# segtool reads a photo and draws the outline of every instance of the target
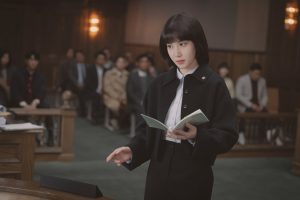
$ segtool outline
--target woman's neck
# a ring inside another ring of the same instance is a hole
[[[190,66],[183,68],[182,69],[178,68],[179,70],[184,76],[191,71],[198,67],[199,67],[199,65],[196,59],[190,64]]]
[[[193,66],[195,67],[186,68],[182,69],[178,68],[181,73],[181,74],[185,76],[187,74],[191,71],[197,68],[199,66],[197,65]]]

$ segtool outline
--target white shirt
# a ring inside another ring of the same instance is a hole
[[[171,131],[177,123],[181,120],[181,111],[183,92],[184,84],[184,80],[185,76],[189,74],[191,74],[195,72],[198,67],[195,67],[195,68],[189,71],[184,75],[181,73],[179,69],[177,69],[177,77],[180,81],[179,85],[176,92],[176,95],[172,103],[171,103],[170,107],[166,116],[165,123],[170,129]],[[178,143],[181,143],[181,140],[172,138],[166,136],[166,140]],[[188,140],[190,143],[194,145],[194,144],[195,143],[190,140]]]
[[[78,77],[77,82],[78,80],[79,85],[84,85],[84,80],[86,76],[85,65],[82,63],[77,63],[77,69]]]
[[[101,94],[102,87],[103,73],[103,68],[100,66],[96,66],[98,79],[98,86],[96,92],[99,94]]]
[[[167,114],[166,116],[165,123],[171,130],[175,126],[177,122],[181,120],[181,111],[182,101],[184,82],[184,78],[186,75],[191,74],[195,72],[198,67],[195,67],[195,68],[187,72],[187,74],[185,75],[183,75],[177,67],[177,77],[180,81],[180,83],[177,89],[175,98],[174,99],[171,104]],[[172,138],[166,136],[165,139],[166,140],[177,143],[181,143],[181,140]],[[188,140],[188,142],[194,146],[195,144],[196,143],[191,140]],[[128,164],[130,164],[132,160],[132,158],[128,161],[125,162]],[[144,71],[139,70],[139,73]]]
[[[146,72],[142,70],[139,69],[137,70],[139,77],[146,77],[147,76],[147,72]]]

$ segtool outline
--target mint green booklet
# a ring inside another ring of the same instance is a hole
[[[205,123],[209,121],[208,119],[203,112],[199,109],[186,116],[177,123],[174,128],[172,127],[173,130],[178,130],[184,128],[184,127],[186,123],[190,123],[194,125],[197,125]],[[165,131],[169,130],[170,127],[167,126],[161,122],[151,117],[141,114],[147,125],[152,128],[156,128]]]

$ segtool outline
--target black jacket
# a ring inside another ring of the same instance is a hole
[[[145,90],[146,92],[147,88],[153,79],[153,77],[148,74],[147,75],[145,82],[146,88],[143,88],[142,80],[138,73],[138,71],[139,70],[135,69],[129,75],[127,83],[127,99],[129,108],[131,112],[139,114],[142,113],[143,108],[142,107],[142,102],[145,95]]]
[[[85,89],[88,97],[94,96],[92,95],[95,94],[98,87],[98,75],[96,65],[93,65],[88,68],[87,69],[87,74],[85,82]],[[103,86],[104,75],[107,70],[103,67],[102,82],[102,88]]]
[[[20,107],[19,106],[20,101],[25,101],[30,104],[32,100],[37,99],[41,100],[39,106],[44,106],[45,102],[46,90],[47,89],[46,80],[45,76],[38,70],[35,71],[33,75],[32,84],[32,99],[26,99],[26,92],[27,88],[26,85],[28,80],[29,74],[29,73],[24,66],[23,68],[17,69],[14,73],[12,77],[11,84],[11,102],[12,106]]]
[[[77,64],[76,62],[72,62],[70,66],[68,72],[68,74],[69,86],[70,84],[69,89],[70,89],[74,92],[76,93],[79,89],[78,86],[78,75]],[[84,63],[84,67],[85,75],[83,78],[83,83],[85,84],[86,79],[87,71],[89,67],[88,65]]]
[[[153,194],[162,191],[167,191],[166,184],[172,184],[179,180],[182,187],[174,185],[172,190],[178,192],[178,196],[182,195],[182,198],[189,199],[199,199],[198,189],[190,191],[189,185],[191,181],[192,188],[193,186],[209,185],[207,191],[211,190],[213,177],[206,178],[211,184],[204,182],[200,183],[201,179],[203,180],[203,174],[210,173],[210,166],[213,165],[217,155],[229,151],[237,141],[236,121],[235,110],[233,105],[227,88],[223,80],[217,75],[206,65],[200,67],[192,74],[186,76],[184,82],[183,95],[181,111],[182,118],[198,109],[203,111],[210,121],[205,124],[197,126],[197,134],[195,146],[193,146],[184,140],[183,145],[186,145],[186,150],[182,150],[183,158],[178,161],[176,165],[180,165],[181,172],[172,175],[172,171],[165,160],[164,156],[167,144],[164,139],[164,134],[159,130],[147,127],[144,121],[140,123],[136,130],[137,134],[131,141],[129,145],[133,153],[133,157],[130,164],[124,164],[130,171],[150,159],[150,165],[148,171],[145,196],[145,199],[164,199],[159,196],[153,197]],[[176,68],[172,68],[167,72],[160,75],[153,81],[148,90],[144,100],[144,104],[145,114],[164,122],[170,105],[175,97],[177,88],[179,84],[176,73]],[[196,176],[203,167],[207,169],[202,175]],[[184,184],[186,181],[190,181],[188,184]],[[208,193],[206,200],[210,198]],[[184,195],[190,194],[189,198]],[[190,177],[199,177],[194,179]]]

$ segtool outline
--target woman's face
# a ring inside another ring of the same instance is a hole
[[[118,69],[122,70],[126,68],[128,64],[127,60],[121,57],[117,59],[115,64]]]
[[[194,45],[192,41],[188,40],[183,40],[185,41],[176,41],[172,43],[168,43],[167,46],[167,48],[168,54],[171,59],[176,65],[180,70],[188,70],[193,69],[193,68],[198,66],[198,63],[196,59],[196,50]]]
[[[9,55],[10,54],[6,53],[1,57],[1,65],[4,66],[8,64],[10,59]]]

